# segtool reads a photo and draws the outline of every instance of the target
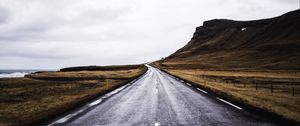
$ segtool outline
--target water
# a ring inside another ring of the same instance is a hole
[[[40,70],[0,70],[0,78],[8,78],[19,77],[23,77],[27,74],[29,74]]]

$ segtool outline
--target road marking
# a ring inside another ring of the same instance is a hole
[[[196,89],[198,90],[206,94],[207,94],[207,92],[199,88]]]
[[[158,89],[156,87],[155,91],[157,95],[158,93]]]
[[[73,114],[70,114],[66,116],[67,117],[62,118],[55,122],[58,123],[64,123],[65,122],[73,116]]]
[[[189,86],[191,86],[191,84],[187,83],[185,83]]]
[[[159,122],[155,122],[154,126],[160,126],[160,123]]]
[[[227,101],[217,97],[216,98],[221,101],[234,107],[240,110],[242,110],[242,108],[235,105]]]
[[[113,91],[103,96],[102,98],[104,98],[104,99],[109,97],[121,91],[126,87],[128,86],[126,85],[125,85],[121,87],[117,89],[116,89]]]
[[[72,114],[70,114],[52,123],[47,126],[51,126],[56,124],[63,123],[67,121],[71,118],[82,112],[83,112],[83,110],[79,110],[79,111]]]
[[[103,100],[101,98],[89,104],[91,106],[93,106],[98,104]]]

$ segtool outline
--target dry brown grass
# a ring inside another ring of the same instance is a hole
[[[46,72],[34,74],[32,74],[25,77],[36,79],[43,80],[82,80],[101,79],[105,78],[116,79],[128,79],[133,77],[136,76],[137,73],[140,72],[140,69],[130,69],[126,70],[122,70],[106,71],[108,70],[102,71],[83,71],[65,72]]]
[[[182,70],[178,69],[180,70],[173,70],[171,71],[178,72],[184,72],[185,74],[200,75],[208,75],[219,76],[223,76],[244,77],[256,77],[273,78],[286,78],[291,80],[289,81],[300,81],[300,72],[277,72],[259,71],[212,71],[197,69]]]
[[[243,71],[238,72],[222,71],[207,71],[191,69],[187,70],[180,70],[164,69],[172,74],[193,82],[202,86],[218,94],[226,97],[235,101],[260,108],[268,111],[273,112],[286,118],[300,122],[300,78],[299,73],[284,73],[256,72],[250,71],[252,72]],[[292,96],[291,88],[295,88],[295,96]],[[227,78],[233,78],[237,81],[227,81]],[[272,93],[269,84],[277,84],[273,86]],[[259,82],[258,88],[256,91],[256,83]]]
[[[38,123],[65,111],[73,108],[89,100],[114,89],[145,72],[146,68],[144,66],[136,69],[105,71],[90,71],[68,72],[50,72],[38,73],[22,78],[0,78],[0,125],[3,126],[26,125],[30,125],[34,123]],[[103,87],[103,82],[108,80],[110,86]]]

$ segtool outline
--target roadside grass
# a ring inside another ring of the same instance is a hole
[[[145,66],[141,65],[133,69],[112,70],[100,71],[89,71],[67,72],[40,72],[29,75],[23,78],[0,78],[0,126],[8,126],[31,125],[38,124],[46,120],[86,102],[96,97],[104,94],[125,84],[131,80],[143,74],[147,69]],[[103,86],[107,81],[110,86]]]
[[[300,122],[300,74],[296,72],[269,72],[239,71],[211,71],[196,69],[163,69],[172,74],[182,78],[193,82],[203,87],[212,91],[217,94],[237,102],[256,107],[275,113],[285,118],[293,120]]]
[[[192,69],[190,70],[197,69],[207,71],[224,71],[241,72],[245,72],[243,71],[250,72],[260,72],[279,73],[286,73],[284,72],[293,73],[299,73],[299,69],[286,69],[279,67],[276,66],[276,65],[272,67],[263,67],[260,65],[272,65],[266,63],[260,62],[258,63],[263,63],[259,65],[257,64],[251,64],[249,60],[246,60],[246,61],[242,63],[238,61],[238,60],[233,63],[225,64],[228,62],[219,62],[224,60],[218,60],[211,62],[208,60],[202,62],[200,61],[195,61],[191,60],[187,61],[183,59],[177,59],[179,60],[165,61],[158,61],[151,64],[165,69]],[[243,63],[249,63],[247,66],[246,68]],[[196,59],[197,59],[197,57],[193,57]]]
[[[113,79],[124,80],[129,79],[135,76],[141,70],[137,68],[137,69],[118,70],[101,70],[101,72],[97,71],[80,71],[62,72],[48,72],[36,73],[28,75],[25,76],[28,78],[42,80],[48,80],[65,81],[69,81],[88,80],[94,80]]]
[[[133,69],[137,69],[141,67],[141,65],[114,65],[110,66],[86,66],[70,67],[60,69],[61,72],[74,71],[108,71],[123,70]]]

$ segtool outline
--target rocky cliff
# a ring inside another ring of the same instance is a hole
[[[159,61],[171,67],[200,68],[198,69],[238,69],[261,70],[293,70],[300,71],[300,10],[296,10],[277,17],[266,19],[250,21],[238,21],[222,19],[217,19],[203,22],[203,26],[198,26],[192,38],[188,43],[188,44],[163,60]]]

